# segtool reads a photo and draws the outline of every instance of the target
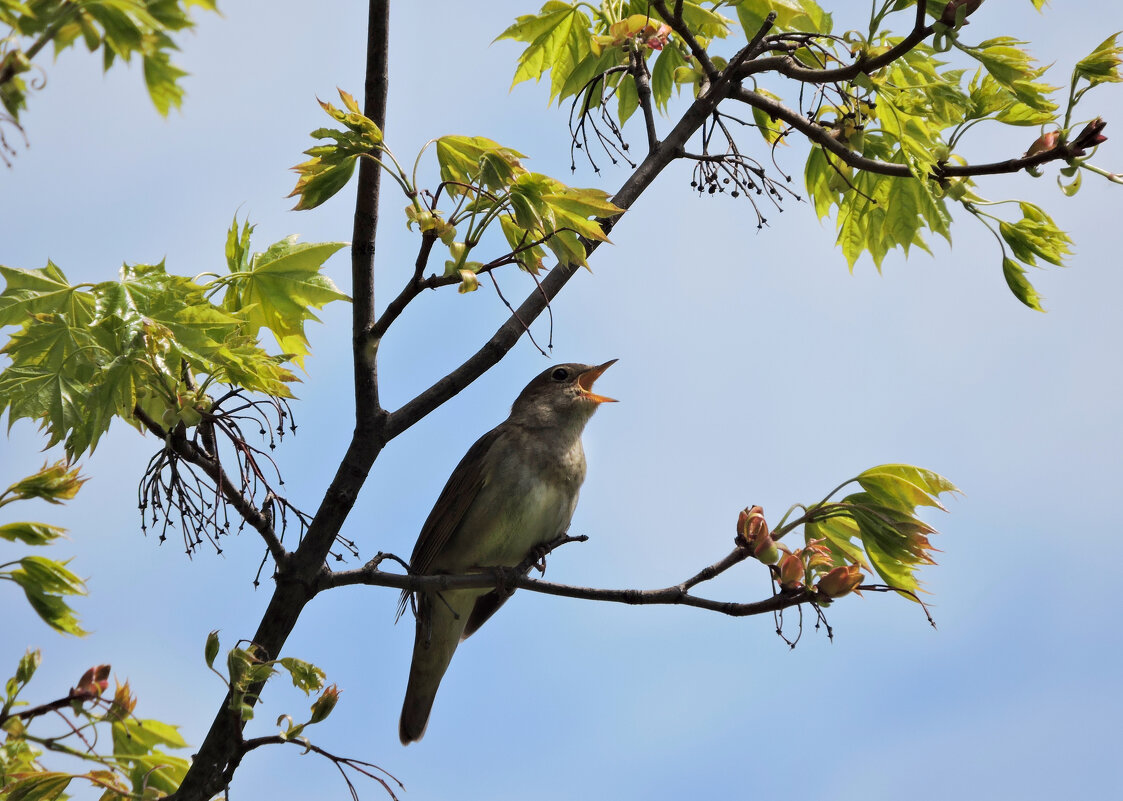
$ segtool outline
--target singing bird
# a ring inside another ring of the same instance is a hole
[[[587,469],[580,434],[599,404],[615,400],[592,392],[593,383],[616,359],[597,366],[570,363],[551,367],[533,379],[514,401],[509,418],[476,441],[453,471],[422,528],[410,560],[411,574],[463,574],[490,567],[519,565],[535,549],[567,531]],[[400,740],[405,746],[423,736],[439,684],[460,641],[474,633],[509,596],[492,588],[416,593],[416,628],[412,662],[399,727]],[[398,614],[404,611],[411,593],[403,591]]]

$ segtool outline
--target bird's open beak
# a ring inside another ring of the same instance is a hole
[[[582,397],[596,403],[617,402],[616,399],[596,394],[592,392],[593,383],[618,359],[613,359],[605,363],[588,369],[579,375],[576,382]]]

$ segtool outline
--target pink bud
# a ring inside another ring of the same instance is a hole
[[[856,589],[862,582],[864,577],[858,565],[852,564],[835,568],[821,578],[817,585],[818,592],[829,598],[837,598],[848,594]]]

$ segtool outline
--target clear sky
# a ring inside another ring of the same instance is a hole
[[[875,463],[906,461],[939,471],[967,492],[929,519],[940,528],[938,566],[923,571],[939,630],[913,604],[884,595],[845,600],[829,609],[835,642],[808,627],[790,652],[768,618],[730,619],[690,609],[618,607],[521,593],[455,655],[424,741],[403,750],[396,731],[413,634],[411,624],[393,625],[396,592],[372,587],[333,592],[309,606],[285,652],[320,665],[344,691],[332,718],[310,732],[318,745],[382,765],[406,783],[404,798],[572,799],[781,797],[875,799],[1111,797],[1121,787],[1117,724],[1123,713],[1118,585],[1122,427],[1120,216],[1123,188],[1091,179],[1073,200],[1057,191],[1053,172],[982,182],[985,197],[1027,196],[1043,204],[1077,242],[1070,267],[1032,273],[1049,313],[1028,311],[1005,288],[994,239],[971,219],[957,219],[953,248],[933,240],[934,256],[888,257],[880,275],[866,259],[849,275],[832,231],[806,204],[791,203],[760,233],[745,201],[694,196],[687,166],[672,166],[642,198],[554,305],[554,361],[619,361],[597,386],[623,402],[600,409],[584,436],[590,469],[572,530],[592,537],[550,557],[549,579],[598,586],[658,587],[677,582],[729,551],[738,509],[759,502],[771,520]],[[186,275],[222,269],[224,232],[236,212],[256,223],[258,249],[293,232],[312,242],[350,238],[352,189],[313,212],[289,212],[292,172],[337,85],[361,95],[365,3],[223,3],[224,17],[202,17],[196,33],[183,38],[179,63],[190,72],[183,111],[162,120],[147,102],[138,65],[102,76],[93,57],[71,50],[51,66],[25,117],[30,144],[0,176],[0,264],[37,268],[52,258],[75,282],[111,278],[121,263],[159,261]],[[138,714],[174,722],[198,745],[225,689],[202,662],[206,632],[220,628],[225,646],[251,634],[269,596],[251,585],[262,547],[252,534],[189,561],[177,547],[140,534],[135,483],[157,442],[118,424],[84,466],[91,480],[68,508],[25,508],[13,514],[68,526],[72,540],[52,549],[90,582],[91,597],[76,604],[91,635],[78,641],[44,629],[10,587],[0,589],[0,669],[11,671],[27,645],[42,646],[45,663],[29,692],[39,702],[63,695],[87,666],[107,661],[139,694]],[[406,160],[429,138],[448,133],[485,135],[528,154],[530,168],[612,192],[627,175],[619,169],[569,171],[565,112],[546,108],[545,86],[509,87],[518,47],[490,40],[535,3],[395,3],[387,141]],[[368,558],[380,549],[406,555],[446,476],[474,439],[500,421],[523,384],[550,363],[523,340],[501,365],[384,451],[344,531]],[[350,435],[349,308],[337,303],[311,331],[313,354],[296,412],[300,430],[278,453],[295,503],[314,510]],[[384,402],[394,408],[462,361],[507,315],[486,281],[477,294],[427,293],[385,338],[381,364]],[[1065,83],[1072,63],[1123,24],[1120,7],[1082,0],[1034,13],[1030,2],[987,4],[964,38],[1016,35]],[[280,747],[248,756],[231,791],[234,798],[343,798],[346,790],[328,762]],[[409,275],[416,246],[400,212],[406,200],[388,190],[378,245],[378,294],[384,303]],[[0,487],[38,467],[43,457],[34,427],[21,422],[0,443]],[[1123,91],[1107,86],[1082,108],[1109,121],[1099,162],[1123,169]],[[308,700],[275,681],[249,732],[270,733],[277,715],[305,713]],[[1037,134],[1027,129],[1001,139],[978,125],[970,154],[988,161],[1020,155]],[[747,564],[711,590],[722,598],[756,600],[770,593],[765,569]],[[531,285],[515,273],[499,276],[507,297],[522,297]],[[326,269],[346,291],[349,281],[345,250]],[[799,179],[802,153],[793,147],[780,164]],[[640,149],[638,118],[624,130]]]

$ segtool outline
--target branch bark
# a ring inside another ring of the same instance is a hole
[[[367,159],[361,159],[352,246],[353,335],[356,424],[352,439],[301,544],[278,572],[276,587],[252,641],[262,649],[265,658],[276,658],[313,592],[310,588],[356,499],[370,469],[387,440],[384,432],[386,417],[379,404],[374,343],[370,335],[376,320],[374,302],[374,262],[380,180],[379,170]],[[223,702],[179,789],[169,797],[178,801],[205,801],[224,789],[228,766],[238,758],[244,724],[237,712],[229,709],[229,695]],[[369,0],[364,113],[384,131],[388,77],[389,0]],[[258,698],[261,687],[253,687],[247,697]]]
[[[852,167],[874,173],[896,177],[908,177],[912,174],[908,165],[871,159],[852,150],[832,136],[830,130],[814,122],[793,109],[780,102],[743,87],[736,87],[730,94],[731,98],[764,111],[772,117],[783,121]],[[1053,161],[1073,158],[1077,155],[1071,143],[1061,143],[1052,148],[1032,156],[978,164],[943,164],[934,169],[932,177],[936,179],[1013,173]]]
[[[359,585],[390,587],[398,589],[440,591],[474,588],[494,588],[511,591],[517,589],[570,598],[635,605],[684,605],[738,617],[764,614],[815,600],[815,593],[809,588],[781,592],[761,601],[751,602],[720,601],[689,594],[692,588],[716,577],[752,555],[744,548],[735,548],[730,554],[676,585],[655,589],[604,589],[548,582],[525,575],[535,559],[529,558],[516,568],[497,568],[461,575],[406,575],[381,571],[378,566],[389,556],[380,553],[360,569],[334,573],[324,572],[316,586],[317,592],[336,587]],[[574,540],[562,537],[556,544]],[[556,543],[551,543],[545,550],[552,550]]]
[[[916,5],[916,16],[912,30],[896,45],[883,53],[873,57],[860,57],[853,63],[844,67],[829,69],[817,69],[805,67],[790,56],[777,56],[749,61],[740,66],[733,76],[737,81],[759,72],[774,72],[799,81],[820,84],[851,80],[861,74],[870,74],[900,58],[934,32],[933,26],[924,24],[926,3],[918,1]]]

